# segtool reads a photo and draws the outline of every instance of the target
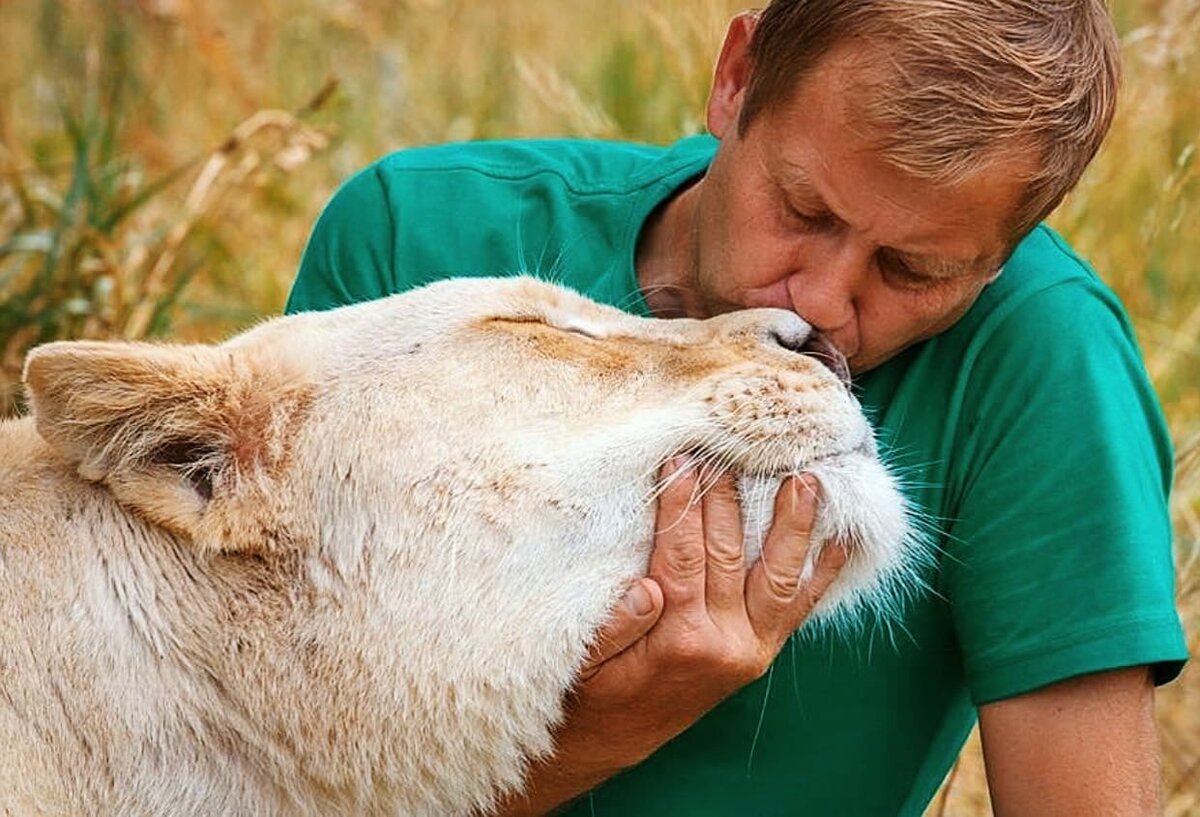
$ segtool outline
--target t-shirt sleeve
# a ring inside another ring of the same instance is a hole
[[[321,310],[386,296],[394,291],[395,213],[392,208],[378,164],[367,168],[346,181],[325,207],[311,234],[285,308],[286,313]]]
[[[963,654],[967,681],[976,705],[1011,696],[1077,675],[1128,666],[1151,665],[1160,684],[1177,675],[1187,655],[1175,602],[1168,499],[1172,469],[1171,447],[1162,416],[1119,303],[1095,281],[1076,278],[1045,288],[997,319],[969,368],[955,456],[963,457],[954,472],[971,476],[955,487],[958,502],[946,524],[950,535],[941,590],[947,597]]]

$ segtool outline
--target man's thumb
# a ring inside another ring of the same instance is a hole
[[[643,578],[633,582],[622,600],[614,610],[610,619],[599,632],[592,646],[587,660],[579,676],[580,681],[587,680],[599,670],[602,664],[620,654],[646,635],[660,617],[663,607],[663,597],[661,588],[653,579]]]

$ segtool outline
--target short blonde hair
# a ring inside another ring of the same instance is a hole
[[[761,12],[750,43],[751,75],[738,128],[744,131],[762,111],[787,101],[807,74],[833,46],[856,40],[889,62],[862,100],[855,100],[886,161],[903,171],[939,184],[959,181],[997,156],[1016,151],[1036,151],[1036,162],[1012,225],[1017,238],[1050,213],[1076,183],[1099,148],[1112,120],[1119,81],[1119,45],[1104,0],[774,0]]]

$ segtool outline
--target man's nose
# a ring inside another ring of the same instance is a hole
[[[793,308],[818,330],[828,335],[840,336],[854,328],[856,306],[863,284],[871,270],[873,254],[866,248],[858,246],[852,239],[844,237],[820,242],[802,260],[802,268],[788,285],[793,304]]]

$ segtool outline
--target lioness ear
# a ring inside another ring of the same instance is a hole
[[[205,346],[163,346],[141,343],[57,342],[34,349],[26,362],[25,377],[37,429],[46,441],[74,466],[84,479],[105,483],[122,503],[133,508],[152,521],[213,549],[240,549],[270,545],[257,535],[273,525],[261,517],[267,513],[264,475],[277,470],[286,451],[286,429],[304,404],[301,385],[288,376],[287,367],[273,366],[247,349],[232,350]]]

